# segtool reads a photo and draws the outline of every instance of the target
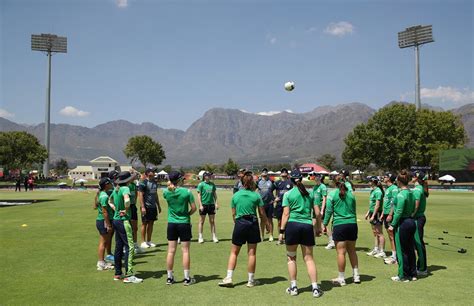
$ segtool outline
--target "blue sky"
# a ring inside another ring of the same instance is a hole
[[[0,0],[0,116],[16,122],[34,124],[44,122],[47,68],[47,58],[43,53],[31,51],[30,34],[51,33],[68,37],[68,54],[53,55],[51,120],[55,123],[68,123],[92,127],[110,120],[123,119],[138,123],[148,121],[163,127],[185,129],[212,107],[236,108],[256,113],[286,110],[305,112],[322,105],[361,102],[377,108],[393,100],[414,100],[414,49],[398,49],[397,33],[412,25],[432,23],[435,42],[421,47],[421,72],[422,102],[449,108],[474,102],[473,67],[473,1],[232,1],[70,0]],[[296,89],[290,93],[283,90],[283,84],[290,80],[296,82]]]

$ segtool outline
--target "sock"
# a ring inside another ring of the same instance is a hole
[[[318,289],[319,287],[317,283],[318,282],[314,282],[313,284],[312,282],[312,287],[313,291],[314,289]]]
[[[392,257],[395,261],[396,259],[396,252],[392,252]]]
[[[173,275],[173,271],[171,270],[167,270],[167,277],[170,278],[174,278]]]
[[[227,270],[227,276],[228,278],[232,278],[233,274],[233,270]]]
[[[184,278],[186,279],[190,279],[190,270],[184,270]]]
[[[345,272],[339,272],[339,274],[338,278],[342,280],[346,279],[345,278]]]
[[[102,261],[100,260],[96,263],[99,265],[105,265],[106,264],[105,261]]]
[[[199,233],[199,237],[198,235],[199,239],[202,239],[203,238],[202,233]]]
[[[375,246],[374,249],[374,251],[378,252],[379,251],[378,246]]]
[[[331,235],[327,238],[329,239],[329,243],[332,243],[333,241],[332,235]]]
[[[253,282],[254,280],[254,273],[248,273],[248,278],[249,282]]]
[[[359,271],[358,268],[354,268],[353,270],[353,274],[354,276],[358,276],[359,275]]]
[[[297,286],[297,281],[296,280],[292,280],[291,282],[290,280],[290,288],[298,287]]]
[[[217,237],[215,233],[212,234],[213,239],[217,239]]]

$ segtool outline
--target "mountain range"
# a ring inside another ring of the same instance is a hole
[[[235,109],[213,108],[209,110],[185,131],[174,129],[165,129],[148,122],[136,124],[123,120],[112,121],[90,128],[66,124],[51,124],[51,161],[64,157],[70,165],[85,164],[99,156],[107,155],[122,163],[127,163],[123,150],[130,137],[137,135],[148,135],[163,145],[167,158],[163,163],[175,166],[192,166],[208,163],[221,164],[232,158],[241,164],[257,164],[277,162],[291,162],[297,159],[311,159],[326,153],[334,154],[339,160],[344,146],[343,139],[357,124],[366,122],[374,114],[376,110],[362,103],[351,103],[334,106],[320,106],[307,113],[281,112],[270,116],[250,113]],[[468,146],[474,146],[474,104],[468,104],[450,111],[460,115],[469,138]],[[42,143],[44,139],[44,124],[29,126],[18,124],[4,118],[0,118],[0,131],[12,131],[17,130],[26,131],[36,136]]]

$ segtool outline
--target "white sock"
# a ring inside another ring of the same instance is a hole
[[[396,259],[396,252],[392,252],[392,257],[395,261]]]
[[[378,252],[379,250],[378,246],[375,246],[374,249],[374,251]]]
[[[345,278],[345,272],[339,272],[339,274],[338,278],[342,280],[346,279]]]
[[[253,282],[254,280],[254,273],[248,273],[248,278],[249,282]]]
[[[290,288],[298,287],[297,286],[297,281],[296,280],[292,280],[291,282],[290,280]]]
[[[227,276],[228,278],[232,278],[233,274],[233,270],[227,270]]]
[[[313,290],[319,288],[318,284],[316,283],[318,282],[314,282],[313,284],[312,282],[312,286]]]
[[[173,271],[171,270],[167,270],[167,277],[170,278],[174,278],[173,275]]]
[[[190,270],[184,270],[184,277],[185,279],[189,279],[190,277]]]
[[[97,263],[99,265],[104,265],[107,263],[104,261],[99,260]]]
[[[199,233],[199,237],[198,235],[199,239],[202,239],[203,238],[202,233]]]
[[[353,270],[353,274],[354,276],[358,276],[359,274],[359,269],[358,268],[354,268]]]
[[[217,239],[217,237],[215,233],[212,234],[213,238],[213,239]]]

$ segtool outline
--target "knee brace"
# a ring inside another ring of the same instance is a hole
[[[292,252],[287,251],[288,263],[295,261],[296,261],[296,253],[297,255],[296,251]]]

